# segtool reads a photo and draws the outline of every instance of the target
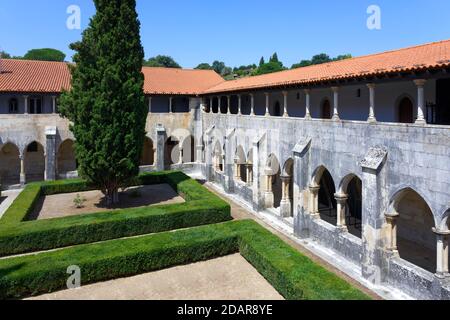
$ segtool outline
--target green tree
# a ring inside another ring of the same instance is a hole
[[[344,60],[352,58],[352,55],[350,54],[343,54],[345,55],[340,55],[335,58],[334,57],[334,61],[337,61]]]
[[[224,70],[226,67],[224,62],[218,61],[217,60],[213,62],[212,67],[215,72],[221,75],[222,75]]]
[[[56,61],[63,62],[65,59],[66,55],[62,52],[58,50],[49,48],[45,48],[41,49],[34,49],[30,50],[24,55],[23,59],[30,60],[51,61]]]
[[[264,57],[261,57],[259,64],[260,67],[265,64],[265,60]]]
[[[0,51],[0,58],[7,59],[11,59],[11,55],[4,51]]]
[[[202,70],[211,70],[214,68],[208,63],[202,63],[200,64],[196,67],[193,69]]]
[[[172,57],[163,55],[158,55],[158,56],[150,58],[149,60],[145,61],[144,62],[144,66],[151,67],[155,67],[176,68],[181,68],[181,67]]]
[[[61,113],[72,122],[71,129],[76,139],[75,150],[81,176],[91,182],[105,194],[108,206],[119,201],[118,188],[127,186],[138,173],[140,157],[142,153],[147,112],[143,90],[144,77],[141,71],[144,54],[140,38],[140,25],[136,11],[136,0],[94,0],[96,12],[87,29],[83,32],[81,41],[71,45],[71,49],[75,50],[74,60],[76,67],[72,66],[72,90],[64,93],[61,100]]]
[[[257,68],[253,74],[254,75],[259,75],[271,73],[286,70],[280,62],[269,62]]]
[[[312,65],[312,64],[311,60],[303,60],[299,63],[295,64],[292,65],[291,69],[300,68],[300,67],[304,67]]]
[[[316,55],[312,57],[311,62],[311,64],[315,65],[318,64],[327,63],[332,61],[333,60],[329,57],[330,56],[324,53],[322,53],[317,55]]]
[[[271,57],[269,62],[272,62],[279,63],[279,61],[277,53],[275,52]]]

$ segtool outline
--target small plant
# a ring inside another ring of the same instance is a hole
[[[78,210],[79,209],[80,209],[84,207],[84,204],[87,200],[79,194],[76,194],[78,195],[74,198],[73,202]]]

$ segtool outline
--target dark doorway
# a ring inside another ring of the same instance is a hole
[[[409,98],[405,97],[400,101],[398,110],[399,114],[399,122],[402,123],[413,123],[414,121],[413,108],[413,104],[412,102]]]
[[[331,108],[330,101],[327,99],[323,102],[322,107],[322,111],[321,118],[326,119],[331,119]]]
[[[319,211],[321,219],[335,225],[337,224],[337,214],[336,210],[337,204],[334,196],[336,192],[335,185],[332,177],[328,170],[325,170],[322,175],[320,182],[319,197],[318,202],[319,200]]]
[[[281,113],[281,108],[280,103],[278,100],[275,104],[274,108],[274,112],[273,116],[281,117],[279,116],[283,115]]]
[[[440,79],[436,81],[436,106],[429,106],[432,108],[426,113],[428,114],[427,118],[427,122],[433,124],[450,125],[450,79]],[[431,115],[429,114],[431,110]]]

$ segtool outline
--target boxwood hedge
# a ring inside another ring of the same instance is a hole
[[[65,288],[68,276],[66,272],[68,267],[74,265],[80,267],[82,285],[102,281],[139,274],[178,265],[200,261],[239,252],[260,272],[276,290],[287,299],[296,300],[316,300],[327,299],[346,300],[368,299],[369,297],[342,279],[318,265],[288,245],[253,221],[236,221],[144,236],[134,238],[110,240],[102,243],[87,244],[34,255],[10,258],[0,260],[0,298],[5,299],[23,298],[28,296],[51,292]]]
[[[36,202],[41,195],[49,195],[61,193],[79,192],[94,189],[81,179],[29,184],[8,209],[0,221],[0,256],[52,249],[67,246],[94,242],[196,226],[231,220],[230,206],[198,183],[181,172],[159,172],[143,174],[136,178],[135,185],[146,185],[167,183],[186,199],[186,203],[136,208],[36,221],[27,221],[27,217],[31,213]]]

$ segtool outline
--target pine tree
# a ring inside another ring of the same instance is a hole
[[[265,64],[265,60],[264,57],[261,57],[259,64],[260,67],[264,65]]]
[[[275,52],[270,59],[270,63],[271,62],[279,63],[279,60],[276,52]]]
[[[82,41],[70,45],[76,52],[73,59],[76,65],[71,68],[72,76],[72,90],[63,94],[61,101],[61,113],[72,122],[71,129],[76,139],[75,150],[81,176],[99,188],[105,194],[108,206],[119,202],[118,189],[126,185],[138,174],[140,157],[143,147],[147,109],[144,102],[142,64],[144,53],[140,38],[140,25],[136,11],[136,0],[94,0],[97,12],[82,36]]]

